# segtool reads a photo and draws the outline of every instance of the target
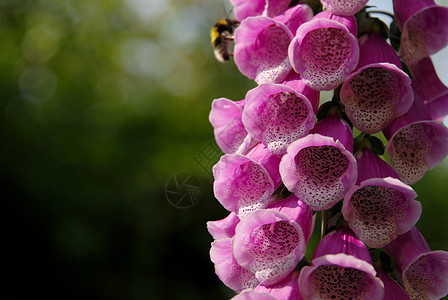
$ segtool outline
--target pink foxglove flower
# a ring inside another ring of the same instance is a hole
[[[255,274],[255,276],[263,285],[270,285],[278,283],[291,273],[303,257],[305,252],[305,238],[300,225],[295,220],[291,220],[288,216],[275,210],[265,209],[255,211],[243,218],[236,228],[236,232],[232,242],[232,248],[233,254],[239,265]]]
[[[304,24],[299,27],[294,38],[289,45],[288,53],[291,65],[294,70],[299,73],[307,85],[316,90],[330,90],[335,88],[342,83],[345,79],[355,68],[358,62],[359,56],[359,48],[356,37],[357,33],[357,27],[355,17],[342,17],[333,15],[327,11],[324,11],[315,16],[312,20]]]
[[[223,283],[234,291],[239,292],[245,289],[252,289],[259,285],[259,281],[256,279],[254,274],[240,266],[235,259],[232,252],[232,238],[224,238],[222,239],[216,240],[212,243],[210,251],[210,257],[215,266],[215,272]]]
[[[325,8],[333,14],[338,15],[344,16],[348,16],[353,15],[363,8],[363,6],[369,1],[367,0],[321,0],[322,3]]]
[[[241,145],[242,145],[248,134],[242,122],[242,110],[245,104],[245,100],[234,101],[224,98],[214,99],[212,103],[212,108],[209,117],[210,122],[214,129],[215,141],[224,153],[233,153],[237,152]]]
[[[285,153],[288,146],[297,139],[306,135],[314,125],[315,119],[313,108],[305,95],[298,93],[288,86],[277,84],[263,84],[247,92],[246,96],[247,102],[242,115],[242,120],[245,127],[250,134],[256,139],[260,141],[274,154],[281,155]]]
[[[368,249],[359,239],[344,225],[340,228],[332,232],[323,238],[319,244],[315,252],[310,266],[304,267],[301,271],[299,281],[299,289],[304,299],[382,299],[384,292],[384,286],[380,279],[377,278]]]
[[[358,168],[358,181],[357,185],[350,189],[345,196],[343,204],[342,211],[344,218],[348,223],[350,227],[364,243],[368,246],[376,248],[381,248],[388,244],[400,234],[404,233],[412,228],[421,216],[421,204],[415,200],[417,195],[411,187],[401,182],[393,169],[367,146],[366,146],[355,154]]]
[[[414,184],[422,178],[426,171],[441,163],[448,153],[448,129],[440,122],[431,120],[422,101],[419,96],[415,93],[414,102],[409,111],[404,115],[394,120],[390,126],[383,131],[384,135],[389,141],[387,145],[386,150],[390,158],[390,162],[402,181],[408,184]]]
[[[324,210],[331,207],[342,199],[347,191],[356,183],[357,174],[356,161],[351,152],[347,151],[343,144],[332,137],[325,136],[318,134],[309,134],[309,135],[296,141],[288,147],[287,154],[283,156],[280,165],[280,172],[284,185],[300,199],[314,210]]]
[[[392,243],[385,247],[385,251],[389,253],[395,260],[400,277],[407,293],[411,299],[440,299],[448,294],[448,252],[444,251],[432,251],[421,234],[415,226],[411,230],[395,239]]]
[[[240,72],[249,78],[255,80],[258,84],[265,83],[281,83],[291,70],[288,57],[288,47],[293,36],[290,30],[284,24],[267,17],[259,16],[257,17],[250,17],[242,21],[236,30],[235,35],[234,60]]]
[[[380,131],[390,124],[395,118],[402,115],[407,112],[412,104],[414,97],[409,76],[401,70],[401,63],[395,51],[377,31],[363,35],[359,40],[360,54],[359,63],[355,72],[350,75],[343,84],[340,93],[341,102],[343,103],[347,114],[355,127],[364,132],[369,133],[375,133]]]
[[[433,0],[393,0],[395,19],[402,32],[400,50],[400,54],[405,62],[410,65],[414,64],[423,58],[434,54],[445,47],[448,43],[448,8],[436,5]]]
[[[394,280],[385,272],[380,268],[378,268],[377,271],[377,277],[380,278],[384,285],[384,296],[383,300],[410,300],[409,296],[407,295],[405,291],[401,286],[401,285]]]
[[[272,194],[280,184],[281,180],[278,169],[280,158],[271,154],[269,150],[260,143],[250,151],[247,156],[236,154],[229,154],[222,156],[219,162],[213,168],[214,180],[214,193],[219,202],[228,210],[237,213],[240,218],[244,216],[248,213],[257,209],[264,208],[268,205]]]
[[[442,83],[437,74],[431,59],[430,57],[426,57],[410,67],[413,75],[412,86],[415,92],[421,97],[425,104],[431,119],[437,121],[443,122],[448,113],[448,88]]]
[[[267,286],[261,284],[254,289],[254,291],[259,292],[263,292],[273,296],[277,299],[286,300],[302,300],[299,290],[298,280],[300,272],[296,271],[292,271],[286,278],[279,282],[273,285]]]

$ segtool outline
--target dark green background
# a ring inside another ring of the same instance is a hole
[[[220,156],[216,151],[205,159],[204,152],[213,149],[213,132],[208,120],[211,101],[222,96],[239,101],[254,83],[243,77],[232,63],[223,65],[215,61],[210,47],[209,30],[216,20],[225,15],[225,6],[219,1],[192,0],[162,1],[141,1],[153,13],[142,19],[126,2],[116,0],[0,0],[0,173],[2,185],[1,208],[1,271],[7,277],[1,282],[0,299],[27,299],[38,296],[53,299],[226,299],[233,295],[216,277],[208,255],[211,239],[206,229],[205,221],[223,218],[228,214],[213,197],[210,169]],[[448,174],[446,164],[429,172],[415,187],[424,207],[419,226],[433,249],[448,249],[447,216]],[[169,203],[166,196],[167,183],[172,176],[184,172],[192,175],[201,190],[197,204],[187,209],[179,209]],[[155,14],[158,2],[170,3],[168,8]],[[198,159],[206,168],[196,164]]]

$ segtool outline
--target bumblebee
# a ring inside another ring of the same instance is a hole
[[[210,32],[211,42],[214,52],[214,54],[217,60],[223,63],[228,62],[233,54],[230,49],[230,43],[234,38],[233,34],[235,29],[241,24],[238,21],[226,18],[217,21],[217,22],[213,27]]]

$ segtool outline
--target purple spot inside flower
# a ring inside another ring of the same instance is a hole
[[[300,150],[295,159],[298,175],[304,178],[304,183],[309,183],[309,185],[331,187],[346,171],[349,165],[349,161],[339,148],[331,146],[312,146]]]
[[[305,122],[308,117],[308,108],[301,98],[290,92],[282,92],[270,96],[269,100],[260,116],[260,123],[265,125],[266,129],[263,134],[263,139],[269,149],[274,153],[279,153],[287,149],[285,148],[294,141],[308,133],[308,129]]]
[[[265,224],[253,230],[248,238],[247,243],[248,247],[247,252],[253,257],[253,261],[251,265],[251,270],[257,273],[257,277],[263,282],[266,278],[281,276],[285,271],[291,269],[291,264],[295,264],[295,257],[291,255],[300,242],[300,236],[295,227],[286,221],[281,221],[269,224]]]
[[[315,299],[339,299],[343,300],[348,299],[364,299],[372,293],[373,286],[373,280],[368,274],[360,270],[352,268],[346,268],[335,265],[321,265],[312,274],[310,280],[310,288],[313,293]]]

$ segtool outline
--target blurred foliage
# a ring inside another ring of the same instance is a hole
[[[238,100],[255,84],[243,77],[232,63],[223,65],[214,60],[208,36],[209,28],[227,11],[221,1],[191,0],[187,1],[135,0],[0,0],[0,118],[2,201],[3,270],[7,277],[0,292],[0,299],[27,299],[31,296],[43,295],[47,298],[81,299],[227,299],[233,294],[216,277],[208,255],[211,239],[206,229],[206,221],[223,218],[228,214],[213,197],[210,169],[221,154],[216,152],[204,164],[209,168],[196,164],[202,151],[214,143],[208,116],[212,99],[222,97]],[[434,249],[448,249],[447,217],[448,173],[442,166],[431,172],[416,187],[424,208],[421,229]],[[198,203],[189,209],[177,209],[167,201],[165,191],[168,180],[179,172],[189,173],[200,182],[201,193]],[[313,238],[312,250],[319,239]]]

